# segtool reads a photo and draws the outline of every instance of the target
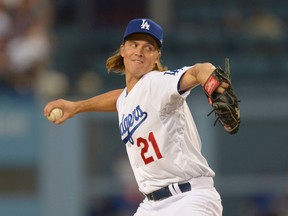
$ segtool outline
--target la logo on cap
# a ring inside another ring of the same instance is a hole
[[[162,44],[163,36],[163,31],[161,26],[154,22],[154,21],[147,18],[137,18],[139,19],[134,19],[129,22],[126,28],[123,38],[123,43],[126,39],[127,41],[127,37],[133,34],[138,33],[144,33],[149,35],[153,37],[156,41],[159,48],[161,48]]]
[[[141,29],[151,30],[149,29],[150,27],[150,25],[149,25],[147,20],[146,19],[142,19]]]

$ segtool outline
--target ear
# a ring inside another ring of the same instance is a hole
[[[124,48],[124,44],[121,44],[120,49],[119,49],[121,57],[123,57]]]
[[[158,54],[158,56],[156,62],[159,62],[161,58],[161,51],[159,49]]]

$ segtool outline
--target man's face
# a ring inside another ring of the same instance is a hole
[[[133,76],[140,77],[153,70],[155,66],[156,61],[159,61],[161,54],[159,50],[156,42],[151,36],[144,34],[134,34],[128,38],[120,48],[120,52],[124,62],[125,68],[125,74],[128,75],[128,74]]]

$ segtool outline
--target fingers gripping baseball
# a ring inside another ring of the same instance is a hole
[[[57,99],[59,100],[52,101],[47,104],[44,108],[44,117],[45,115],[48,119],[50,121],[56,124],[60,124],[67,120],[69,118],[73,117],[75,114],[73,110],[73,102],[61,99]]]
[[[54,122],[62,118],[63,114],[63,113],[62,109],[58,108],[54,108],[56,109],[53,109],[47,117],[48,120],[52,122]]]

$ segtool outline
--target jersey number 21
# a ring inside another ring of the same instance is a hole
[[[152,156],[147,157],[146,154],[147,153],[149,148],[152,147],[155,154],[158,159],[161,159],[162,157],[162,155],[159,149],[158,145],[154,136],[153,132],[150,132],[148,136],[148,139],[143,139],[145,138],[139,137],[137,140],[137,146],[141,148],[141,156],[145,164],[146,165],[154,161],[154,157]]]

